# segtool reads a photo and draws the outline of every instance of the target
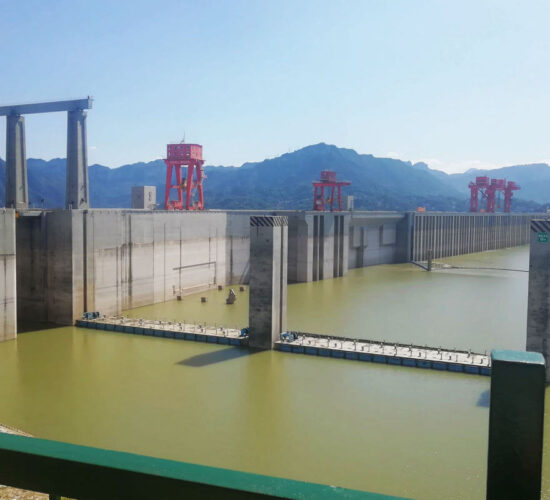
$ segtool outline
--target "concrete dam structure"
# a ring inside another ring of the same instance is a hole
[[[413,220],[413,239],[411,261],[426,261],[428,257],[428,251],[432,251],[432,258],[443,258],[452,256],[524,245],[528,244],[530,240],[529,226],[534,214],[461,214],[437,213],[415,213]]]
[[[386,212],[240,211],[171,212],[140,210],[28,210],[0,209],[0,306],[3,318],[0,324],[0,340],[15,338],[17,319],[70,325],[86,311],[98,310],[107,315],[119,315],[122,310],[161,302],[219,285],[248,283],[250,270],[250,217],[254,215],[286,215],[288,222],[288,250],[287,273],[289,283],[306,282],[344,276],[348,269],[380,264],[401,263],[423,258],[423,252],[432,245],[435,257],[525,244],[529,231],[529,221],[534,215],[425,214]],[[478,230],[471,230],[475,220],[480,221]]]

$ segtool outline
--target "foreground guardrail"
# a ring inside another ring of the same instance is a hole
[[[233,498],[238,499],[257,498],[379,500],[398,498],[379,494],[242,472],[163,459],[54,441],[4,434],[0,434],[0,484],[50,494],[50,498],[61,496],[80,499],[156,499]]]

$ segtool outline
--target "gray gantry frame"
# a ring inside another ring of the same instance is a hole
[[[86,114],[85,109],[91,109],[93,99],[89,96],[83,99],[69,100],[4,106],[0,106],[0,116],[7,116],[6,141],[6,196],[5,203],[6,207],[19,209],[28,208],[29,203],[26,156],[24,114],[30,114],[66,111],[68,116],[67,135],[66,194],[66,208],[85,209],[90,207],[87,162]]]

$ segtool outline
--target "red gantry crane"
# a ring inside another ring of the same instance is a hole
[[[481,192],[481,198],[486,200],[486,207],[485,212],[490,213],[495,213],[496,197],[497,193],[504,193],[504,204],[503,211],[507,213],[511,212],[511,200],[513,195],[513,191],[519,190],[521,187],[512,181],[506,182],[506,179],[490,179],[486,176],[476,177],[476,183],[470,181],[469,186],[471,192],[470,205],[470,212],[478,212],[479,204],[479,195]]]
[[[511,212],[511,203],[513,195],[513,191],[520,190],[520,186],[515,183],[516,182],[510,181],[509,181],[506,186],[506,187],[504,191],[504,212],[509,213]]]
[[[314,190],[314,196],[313,211],[325,211],[327,206],[331,212],[342,210],[341,201],[341,190],[342,186],[349,186],[351,183],[347,181],[336,181],[336,172],[325,170],[321,172],[321,180],[313,182]],[[325,189],[330,189],[330,195],[325,200]],[[337,199],[335,200],[335,188],[337,191]],[[336,209],[334,206],[336,200],[337,202]]]
[[[167,165],[165,199],[165,210],[204,210],[203,178],[206,178],[203,171],[202,145],[194,144],[187,144],[183,142],[178,144],[167,144],[167,158],[164,160]],[[177,200],[170,199],[172,190],[176,190]],[[187,172],[182,177],[182,166],[187,166]],[[173,180],[173,169],[175,172],[175,184],[172,184]]]

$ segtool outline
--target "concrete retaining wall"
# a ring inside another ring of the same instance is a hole
[[[400,230],[406,218],[403,213],[391,212],[352,212],[349,233],[349,268],[357,268],[375,265],[408,261],[404,251],[408,244],[408,233]]]
[[[221,212],[193,212],[179,213],[161,212],[89,211],[84,214],[86,241],[87,282],[85,304],[85,310],[98,310],[109,313],[169,300],[179,294],[187,294],[217,285],[226,283],[226,215]]]
[[[72,210],[74,211],[29,212],[17,220],[18,288],[20,295],[18,302],[19,318],[63,324],[70,324],[86,310],[99,310],[106,314],[119,314],[124,309],[161,302],[173,298],[178,294],[184,294],[226,283],[226,216],[223,212],[207,213],[179,213],[108,210]]]
[[[15,224],[15,211],[10,209],[0,209],[0,314],[0,341],[2,341],[16,338],[17,334],[16,289],[16,259]]]
[[[417,261],[427,260],[427,251],[432,250],[434,258],[441,258],[464,254],[524,245],[529,243],[529,231],[530,221],[536,214],[480,214],[414,213],[412,252],[412,260]]]

